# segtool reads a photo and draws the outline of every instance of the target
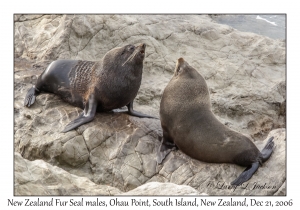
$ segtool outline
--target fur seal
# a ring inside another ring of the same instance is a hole
[[[160,114],[161,124],[163,131],[163,137],[162,142],[159,148],[157,162],[160,164],[173,147],[177,147],[187,155],[198,160],[213,163],[233,163],[238,165],[247,167],[238,178],[231,183],[233,185],[239,185],[250,179],[259,166],[270,157],[274,146],[273,137],[270,138],[261,152],[249,138],[228,128],[219,121],[212,112],[209,91],[206,82],[202,76],[182,58],[178,59],[173,77],[166,87],[163,93],[160,106]]]
[[[30,107],[35,101],[36,96],[43,92],[53,93],[58,95],[65,101],[73,105],[84,109],[80,116],[69,123],[62,132],[66,132],[76,128],[83,124],[92,121],[95,115],[96,111],[107,111],[125,106],[127,106],[129,114],[135,116],[140,117],[155,118],[138,112],[133,110],[133,101],[136,96],[141,84],[144,57],[146,45],[143,43],[138,46],[128,45],[121,47],[115,48],[107,52],[101,60],[96,62],[91,61],[73,60],[57,60],[52,62],[38,78],[36,85],[29,89],[24,101],[24,106]]]

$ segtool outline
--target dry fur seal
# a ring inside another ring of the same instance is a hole
[[[158,163],[161,163],[166,156],[171,150],[175,146],[191,157],[198,160],[213,163],[232,163],[247,167],[238,178],[231,183],[233,185],[239,185],[250,179],[261,163],[266,161],[271,155],[274,146],[273,137],[270,138],[261,153],[249,138],[241,134],[230,129],[221,123],[212,113],[209,92],[206,82],[202,76],[181,57],[177,62],[175,69],[174,76],[168,84],[163,93],[160,106],[160,117],[163,130],[163,139],[158,152]]]
[[[141,44],[138,46],[128,45],[121,47],[115,48],[107,52],[99,62],[75,60],[57,60],[52,62],[47,68],[38,78],[36,85],[29,89],[24,101],[24,106],[30,107],[35,101],[36,96],[43,92],[49,92],[59,95],[64,100],[73,105],[84,109],[78,118],[69,123],[62,132],[66,132],[78,127],[83,124],[92,121],[95,115],[96,111],[106,111],[126,106],[128,107],[129,113],[132,116],[154,118],[153,117],[137,112],[133,110],[133,101],[136,96],[141,84],[143,66],[143,62],[145,55],[146,44]]]

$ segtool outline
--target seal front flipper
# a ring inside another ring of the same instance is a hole
[[[83,111],[79,116],[79,117],[72,121],[66,126],[62,132],[64,133],[74,129],[80,126],[93,120],[94,117],[96,112],[97,107],[97,103],[95,99],[94,94],[91,94],[89,99],[87,103],[86,102],[85,107]]]
[[[41,92],[38,89],[37,90],[35,86],[34,86],[30,88],[27,93],[24,101],[24,106],[30,107],[35,101],[36,96]]]
[[[142,118],[150,118],[159,119],[156,117],[151,116],[141,113],[138,112],[133,110],[133,101],[131,102],[127,105],[126,106],[128,107],[128,111],[129,115],[130,115]]]
[[[237,179],[232,182],[231,181],[231,185],[237,185],[237,186],[249,180],[252,176],[257,170],[259,166],[259,162],[255,162],[253,163],[252,164],[252,165],[247,167]]]
[[[158,149],[157,156],[157,164],[161,164],[162,162],[165,158],[175,147],[176,150],[177,146],[174,143],[169,140],[168,139],[166,132],[163,132],[163,135],[161,144]]]

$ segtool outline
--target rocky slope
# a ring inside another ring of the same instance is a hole
[[[285,128],[286,87],[285,78],[285,41],[275,40],[251,33],[241,32],[227,26],[215,23],[207,15],[15,15],[15,96],[15,122],[14,126],[15,138],[15,151],[21,154],[23,158],[30,160],[41,159],[74,175],[87,178],[97,185],[108,185],[121,192],[127,192],[148,182],[169,182],[191,186],[199,192],[211,195],[285,195]],[[173,151],[161,165],[156,164],[156,151],[160,142],[159,138],[162,134],[159,120],[151,119],[141,119],[121,113],[97,113],[95,120],[75,130],[64,134],[60,132],[69,121],[79,115],[81,110],[65,103],[57,96],[46,94],[38,96],[35,104],[30,108],[23,107],[23,101],[27,91],[35,82],[38,76],[53,59],[71,59],[98,60],[110,49],[127,44],[135,44],[143,42],[147,44],[142,84],[134,104],[136,110],[159,117],[159,105],[162,92],[172,76],[176,60],[181,56],[204,76],[210,89],[213,111],[224,124],[251,137],[261,149],[269,135],[275,136],[276,147],[272,156],[257,172],[248,183],[246,189],[238,188],[234,190],[225,187],[245,169],[231,164],[210,164],[194,160],[179,151]],[[269,185],[271,189],[251,189],[258,185]],[[91,193],[108,194],[108,190],[92,190]],[[72,194],[71,189],[64,194]],[[46,193],[56,194],[54,190]]]
[[[39,196],[44,195],[86,195],[199,195],[198,191],[186,185],[178,185],[171,183],[167,183],[151,182],[141,186],[131,191],[125,193],[116,188],[105,185],[99,185],[94,183],[87,178],[73,175],[60,168],[51,165],[42,160],[29,161],[23,158],[19,153],[15,153],[15,174],[14,178],[15,188],[14,195],[35,195]]]

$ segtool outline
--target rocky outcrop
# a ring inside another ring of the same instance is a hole
[[[233,188],[230,184],[245,168],[231,164],[210,164],[195,160],[182,153],[181,151],[173,151],[161,165],[156,165],[156,160],[155,155],[158,148],[158,140],[152,137],[149,130],[145,136],[141,135],[144,131],[140,128],[136,128],[132,135],[128,135],[125,141],[121,136],[126,136],[126,133],[118,133],[120,144],[115,144],[117,137],[104,138],[102,145],[89,153],[89,161],[75,167],[68,166],[60,157],[65,155],[64,150],[58,149],[58,145],[63,143],[59,140],[53,144],[51,143],[47,146],[39,144],[40,147],[34,146],[38,142],[34,141],[27,145],[27,150],[32,156],[23,153],[24,158],[45,158],[45,156],[35,157],[33,151],[62,151],[49,162],[58,166],[53,166],[41,160],[29,161],[22,158],[17,152],[15,156],[15,194],[20,195],[106,195],[123,194],[124,191],[129,191],[123,195],[196,195],[200,194],[217,195],[286,195],[285,182],[285,129],[278,129],[271,132],[269,137],[274,136],[274,140],[276,147],[270,159],[262,166],[258,170],[249,181],[240,186]],[[76,162],[78,158],[77,153],[82,150],[80,141],[73,141],[65,147],[73,151],[74,156],[68,156],[68,160]],[[154,182],[169,182],[185,186],[177,186],[169,184],[159,184]],[[267,140],[257,143],[258,146],[261,150]],[[105,136],[100,129],[97,139],[101,136]],[[114,158],[110,158],[113,154],[117,154]],[[80,139],[80,136],[71,139]],[[145,125],[144,121],[138,123]],[[132,123],[130,127],[136,127]],[[53,159],[57,159],[56,163]]]
[[[156,159],[156,154],[159,144],[158,137],[161,133],[159,121],[154,119],[139,119],[122,114],[104,113],[106,114],[97,114],[97,120],[89,124],[82,126],[76,131],[72,131],[66,134],[54,132],[50,119],[42,119],[37,116],[28,132],[20,133],[16,133],[15,137],[21,141],[17,143],[16,149],[22,152],[23,157],[30,159],[43,159],[68,171],[73,174],[87,177],[97,184],[113,186],[123,191],[129,191],[147,182],[155,181],[189,185],[201,192],[212,195],[216,194],[247,195],[269,195],[276,192],[285,181],[285,129],[278,129],[269,134],[275,137],[276,148],[269,161],[266,162],[251,179],[250,184],[246,189],[239,188],[233,191],[228,184],[237,177],[245,168],[230,164],[210,164],[201,162],[190,158],[180,151],[173,151],[162,164],[157,166]],[[61,105],[56,108],[58,113],[51,115],[53,122],[62,121],[62,125],[66,120],[59,119],[62,109],[66,106]],[[253,189],[256,184],[263,185],[271,185],[272,189]],[[258,141],[257,144],[261,149],[265,142]],[[56,127],[64,128],[57,123],[56,123]],[[41,120],[44,124],[39,123],[34,125]],[[43,133],[43,138],[39,135]]]
[[[29,161],[23,158],[19,153],[15,153],[14,157],[15,159],[15,163],[14,168],[15,172],[14,179],[14,195],[35,195],[39,196],[44,195],[114,195],[122,192],[116,188],[108,186],[102,185],[98,185],[94,183],[87,178],[83,177],[79,177],[71,174],[58,167],[50,165],[42,160]]]
[[[33,60],[37,67],[40,60],[73,59],[98,60],[109,50],[115,47],[142,42],[147,43],[146,55],[142,85],[136,100],[137,104],[141,110],[158,116],[158,111],[161,94],[171,77],[177,58],[182,57],[199,71],[206,78],[211,94],[214,110],[223,121],[234,128],[261,139],[272,129],[285,126],[285,42],[268,38],[251,33],[239,32],[228,26],[217,24],[205,15],[80,15],[15,15],[15,57]],[[29,72],[33,75],[37,75],[41,72]]]
[[[191,187],[190,187],[186,185],[179,185],[171,183],[150,182],[149,182],[132,190],[125,193],[119,194],[122,195],[136,195],[159,196],[157,195],[162,196],[169,195],[173,196],[184,195],[199,195],[199,192]],[[207,195],[205,194],[200,194],[203,195]]]
[[[171,183],[167,183],[151,182],[141,186],[131,191],[125,193],[116,188],[104,185],[98,185],[86,178],[70,174],[62,169],[47,163],[42,160],[29,161],[23,158],[19,153],[15,153],[15,171],[14,182],[15,188],[14,195],[36,195],[34,196],[55,195],[199,195],[199,192],[191,187],[184,185],[178,185]]]
[[[240,32],[228,26],[217,24],[205,15],[15,15],[15,95],[14,114],[15,150],[28,160],[41,159],[72,174],[87,178],[98,185],[108,185],[127,192],[149,182],[167,182],[192,186],[197,192],[212,195],[272,195],[277,193],[281,195],[285,193],[285,156],[285,109],[286,105],[285,84],[285,42],[271,39],[251,33]],[[142,84],[134,103],[135,109],[147,114],[158,116],[159,105],[162,92],[170,79],[177,59],[182,57],[200,72],[206,79],[210,89],[213,111],[224,124],[236,130],[251,136],[260,148],[265,144],[268,135],[275,136],[276,147],[270,159],[254,175],[246,186],[233,189],[228,186],[245,168],[230,164],[210,164],[191,159],[179,151],[173,151],[161,165],[156,164],[156,153],[162,134],[159,119],[141,119],[117,112],[97,113],[94,121],[65,134],[60,132],[66,124],[78,116],[81,110],[64,103],[59,97],[52,94],[46,94],[38,96],[35,104],[29,108],[23,107],[23,101],[28,88],[34,84],[38,76],[53,59],[72,59],[99,60],[109,49],[131,43],[135,44],[141,42],[147,43]]]

